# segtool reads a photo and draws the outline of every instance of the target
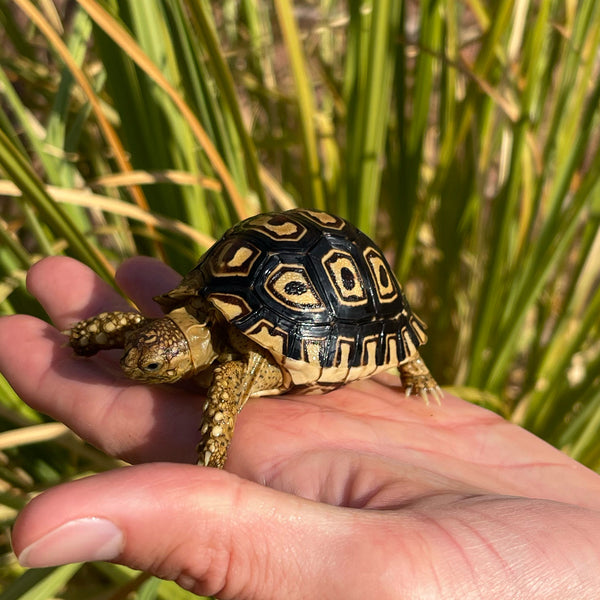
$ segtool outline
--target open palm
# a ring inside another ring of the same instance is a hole
[[[75,358],[59,331],[29,316],[0,319],[0,370],[31,406],[62,421],[93,445],[137,465],[63,485],[39,496],[22,512],[13,532],[14,547],[24,564],[37,566],[103,558],[146,570],[201,593],[227,598],[513,598],[596,598],[600,596],[600,478],[539,439],[493,414],[446,394],[441,406],[405,396],[394,377],[358,382],[324,396],[293,396],[251,399],[239,417],[225,472],[193,466],[203,397],[191,386],[147,386],[124,379],[118,367],[118,355],[110,351],[92,359]],[[126,303],[82,264],[67,258],[50,258],[33,267],[27,283],[60,330],[101,311],[127,308]],[[161,263],[140,258],[125,263],[118,274],[119,284],[145,314],[158,314],[151,297],[172,288],[180,278]]]

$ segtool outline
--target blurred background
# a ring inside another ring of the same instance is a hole
[[[412,306],[430,327],[423,355],[440,385],[523,426],[596,471],[600,469],[600,2],[593,0],[395,1],[277,0],[0,0],[0,314],[25,313],[48,318],[24,288],[28,267],[44,256],[64,253],[88,264],[109,282],[119,262],[138,253],[159,257],[183,274],[231,224],[258,212],[303,206],[326,210],[347,218],[377,241],[395,269]],[[8,532],[18,510],[35,494],[52,485],[119,465],[42,415],[26,407],[0,375],[0,598],[195,599],[175,586],[113,564],[99,563],[23,571],[11,553]]]

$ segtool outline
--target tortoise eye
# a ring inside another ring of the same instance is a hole
[[[162,364],[163,363],[157,362],[151,362],[144,365],[143,365],[142,369],[147,372],[155,372],[161,368]]]

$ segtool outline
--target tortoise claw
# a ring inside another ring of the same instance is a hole
[[[444,394],[442,389],[436,384],[435,386],[422,388],[415,386],[410,385],[405,388],[405,394],[408,396],[417,395],[421,397],[421,398],[428,407],[430,403],[430,396],[432,396],[438,406],[441,406],[442,400]]]
[[[428,391],[433,397],[435,400],[438,406],[441,406],[444,393],[442,389],[441,389],[439,385],[436,385],[435,387]]]
[[[443,394],[441,389],[431,374],[417,351],[412,358],[399,366],[401,380],[405,388],[405,392],[407,396],[413,395],[418,395],[422,398],[426,405],[429,405],[429,395],[432,395],[438,405],[440,405]]]

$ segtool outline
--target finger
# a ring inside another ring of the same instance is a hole
[[[174,581],[198,594],[215,595],[223,599],[336,598],[464,597],[465,590],[477,590],[477,597],[593,598],[600,584],[600,517],[599,513],[558,503],[506,497],[441,495],[425,498],[399,511],[361,511],[337,508],[308,501],[249,482],[222,471],[181,465],[155,464],[122,469],[60,486],[35,498],[20,515],[13,530],[13,548],[24,566],[38,567],[92,560],[111,560]]]
[[[36,296],[49,315],[59,328],[65,328],[77,321],[110,310],[133,310],[132,305],[111,286],[85,265],[73,259],[65,257],[48,257],[35,264],[28,273],[27,284],[29,291]],[[127,297],[132,299],[142,311],[150,316],[159,316],[163,313],[152,298],[173,288],[182,278],[170,268],[159,261],[146,257],[137,257],[124,262],[116,272],[116,281]]]
[[[145,386],[125,379],[116,364],[97,358],[93,360],[74,357],[70,348],[65,345],[65,336],[49,325],[32,317],[17,315],[0,319],[0,369],[18,394],[32,407],[65,423],[79,435],[110,454],[135,462],[153,460],[194,461],[197,431],[203,399],[197,394],[165,386]]]
[[[153,258],[140,256],[125,261],[118,269],[116,275],[116,281],[126,295],[134,300],[141,311],[148,316],[161,316],[162,312],[158,304],[152,299],[156,296],[160,295],[174,288],[181,281],[181,276],[163,263]]]
[[[87,266],[71,258],[57,256],[45,258],[34,265],[27,274],[27,288],[40,302],[52,320],[59,329],[67,328],[77,321],[94,315],[106,310],[132,310],[131,305],[112,287]]]
[[[198,594],[215,595],[223,599],[320,597],[323,590],[354,584],[341,569],[344,563],[357,567],[360,559],[353,537],[361,530],[342,510],[311,502],[245,481],[225,472],[183,465],[154,464],[123,469],[60,486],[36,498],[19,516],[13,531],[13,547],[23,564],[34,567],[92,560],[111,560],[173,580]],[[356,579],[361,579],[365,598],[369,596],[362,567]]]

